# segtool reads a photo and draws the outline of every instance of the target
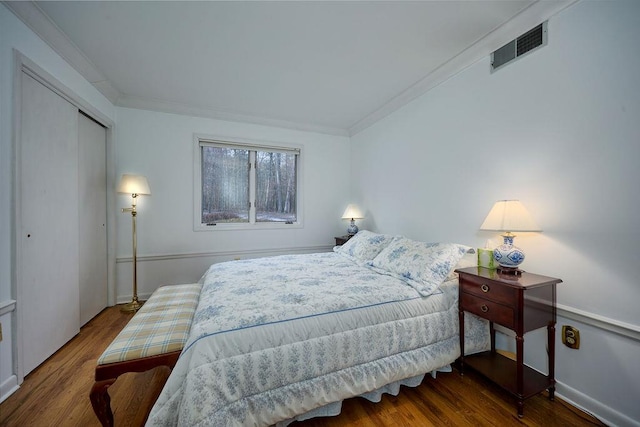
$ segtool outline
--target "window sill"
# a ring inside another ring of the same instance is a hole
[[[280,223],[218,223],[214,225],[198,224],[194,225],[194,231],[222,231],[245,230],[280,230],[299,229],[304,228],[302,222],[296,222],[292,224]]]

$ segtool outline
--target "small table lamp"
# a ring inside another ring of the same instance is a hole
[[[502,200],[495,203],[493,207],[482,224],[479,230],[497,231],[506,232],[502,235],[504,240],[503,244],[494,249],[493,255],[495,260],[499,265],[499,271],[511,274],[520,274],[521,272],[518,267],[525,258],[524,252],[519,248],[513,245],[513,241],[516,236],[511,233],[514,231],[521,231],[525,232],[536,231],[542,231],[519,200]]]
[[[138,301],[137,288],[137,245],[136,222],[137,213],[136,208],[136,200],[139,195],[149,195],[151,194],[148,182],[145,176],[137,175],[123,174],[117,189],[117,193],[131,194],[132,200],[132,206],[129,208],[123,208],[121,212],[130,212],[132,217],[132,232],[133,254],[133,290],[132,301],[122,306],[120,311],[127,312],[136,312],[143,305]]]
[[[353,204],[349,204],[343,214],[341,219],[350,219],[351,221],[347,231],[349,235],[355,235],[359,230],[355,223],[355,219],[360,219],[364,218],[364,217],[357,205]]]

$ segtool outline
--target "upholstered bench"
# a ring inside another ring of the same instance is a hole
[[[201,288],[200,284],[162,286],[156,290],[102,354],[98,360],[95,372],[95,382],[90,393],[90,397],[94,411],[103,426],[113,426],[113,415],[110,405],[110,398],[107,390],[121,374],[132,372],[143,372],[161,366],[174,367],[188,337],[193,318],[198,302]]]

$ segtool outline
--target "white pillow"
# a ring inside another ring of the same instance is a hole
[[[370,262],[388,245],[396,238],[393,236],[375,233],[365,230],[361,230],[345,243],[341,246],[334,247],[333,251],[359,263],[366,263]]]
[[[396,277],[404,281],[413,287],[423,296],[431,295],[447,277],[450,272],[464,255],[471,248],[460,244],[444,243],[430,243],[420,242],[404,238],[394,240],[382,250],[370,264],[376,271]]]

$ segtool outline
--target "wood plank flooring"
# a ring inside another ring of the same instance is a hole
[[[599,421],[561,401],[551,402],[541,394],[525,401],[525,418],[516,417],[514,401],[509,395],[471,372],[462,377],[455,372],[439,374],[435,380],[428,375],[419,387],[413,388],[402,387],[399,396],[383,395],[382,402],[375,404],[361,398],[350,399],[344,402],[341,415],[337,417],[320,418],[292,424],[297,427],[342,427],[443,426],[604,426]],[[26,426],[49,427],[80,426],[84,427],[99,426],[88,397],[97,359],[133,315],[120,312],[117,306],[106,309],[84,326],[76,337],[26,377],[20,389],[0,405],[0,426]],[[109,390],[116,427],[139,426],[143,424],[169,373],[167,369],[158,368],[145,373],[132,373],[121,376]]]

